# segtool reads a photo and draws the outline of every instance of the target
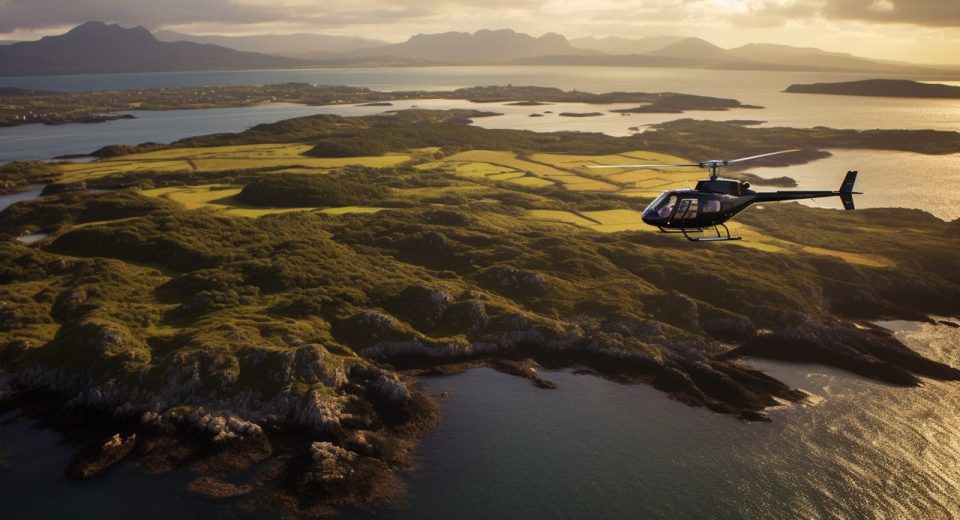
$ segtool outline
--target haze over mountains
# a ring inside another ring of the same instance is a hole
[[[241,51],[262,53],[301,59],[309,59],[324,58],[340,53],[386,46],[390,42],[353,36],[336,36],[301,33],[297,34],[234,36],[208,35],[193,35],[170,31],[157,31],[154,35],[159,41],[170,42],[182,41],[217,45]]]
[[[304,66],[307,62],[252,52],[242,52],[220,46],[187,42],[168,43],[159,41],[144,27],[126,28],[101,22],[87,22],[62,35],[45,37],[37,41],[16,43],[0,47],[0,75],[88,74],[130,72],[152,72],[186,70],[271,68]]]
[[[613,37],[567,39],[560,34],[550,33],[537,37],[507,29],[416,35],[404,42],[394,44],[368,38],[306,34],[239,36],[198,36],[165,31],[153,35],[144,27],[126,28],[101,22],[87,22],[62,35],[47,37],[35,42],[22,42],[0,46],[0,76],[25,75],[310,67],[317,66],[487,65],[494,64],[643,66],[762,70],[792,70],[894,73],[924,73],[932,70],[904,63],[882,62],[842,53],[772,44],[750,44],[731,49],[724,49],[700,38],[667,36],[632,39]]]

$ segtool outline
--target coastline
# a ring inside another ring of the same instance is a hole
[[[909,471],[922,462],[896,453],[883,453],[897,433],[907,417],[894,419],[892,414],[911,400],[904,390],[820,366],[762,361],[762,370],[814,394],[804,405],[776,408],[773,423],[745,425],[672,402],[647,386],[621,385],[567,371],[541,373],[544,378],[558,382],[559,390],[540,390],[521,380],[483,369],[452,377],[424,377],[425,391],[441,404],[441,424],[416,451],[416,468],[401,475],[409,487],[406,500],[383,509],[344,509],[336,516],[346,519],[408,520],[460,511],[469,519],[514,513],[531,518],[584,517],[603,512],[685,515],[713,511],[759,520],[774,506],[783,516],[814,511],[853,511],[871,507],[908,514],[930,513],[936,506],[952,512],[951,495],[925,495],[930,502],[904,502],[900,494],[879,493],[872,485],[858,484],[865,498],[837,504],[829,500],[830,492],[844,487],[843,481],[863,469],[846,458],[847,451],[864,452],[865,462],[884,454],[892,458],[888,471]],[[30,477],[30,489],[47,488],[63,497],[64,510],[88,512],[87,518],[106,519],[127,511],[148,519],[178,517],[177,511],[214,518],[260,518],[266,512],[241,505],[247,497],[208,499],[185,490],[196,477],[182,470],[162,475],[144,475],[129,460],[110,473],[87,483],[47,484],[49,477]],[[56,475],[70,454],[47,431],[29,435],[30,439],[47,439],[27,453],[46,454],[59,451],[62,462],[51,464],[41,457],[29,461],[32,475]],[[31,518],[44,511],[55,516],[59,510],[52,501],[30,499],[28,509],[13,509],[11,519]],[[880,440],[847,446],[841,429],[854,419],[855,428],[873,430]],[[901,483],[908,490],[929,489],[918,465],[915,476]],[[126,487],[151,491],[136,502],[124,500]],[[799,472],[794,479],[775,478],[777,468]],[[939,395],[945,386],[937,384],[922,389],[923,394]],[[910,427],[920,428],[924,411],[919,409]],[[592,488],[577,484],[584,477],[601,484]],[[523,496],[508,492],[525,481]],[[887,420],[861,425],[859,417]],[[483,499],[493,494],[501,498],[495,506]],[[903,394],[903,398],[887,405],[887,396]],[[686,486],[698,489],[696,494],[677,493]],[[937,445],[921,443],[917,449],[936,450]],[[814,464],[826,466],[805,478]]]

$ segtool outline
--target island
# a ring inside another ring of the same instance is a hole
[[[196,476],[188,489],[210,497],[241,497],[250,508],[269,508],[300,514],[332,514],[337,508],[384,506],[403,494],[398,471],[411,466],[414,447],[437,421],[437,407],[412,378],[487,366],[528,379],[546,392],[553,384],[538,374],[538,367],[573,367],[621,382],[651,385],[680,402],[749,421],[768,420],[767,409],[805,400],[805,394],[755,369],[751,357],[821,363],[909,389],[927,378],[960,381],[960,370],[915,353],[871,320],[960,316],[960,221],[944,222],[918,210],[878,209],[841,212],[785,204],[753,209],[733,224],[746,240],[706,246],[658,233],[638,218],[645,205],[662,190],[684,186],[691,171],[591,169],[587,166],[631,162],[688,162],[705,154],[749,155],[788,145],[806,148],[800,159],[776,156],[767,164],[820,157],[816,145],[942,153],[960,152],[958,132],[757,128],[747,124],[679,120],[627,138],[582,132],[540,132],[485,129],[462,123],[471,111],[408,110],[366,117],[312,116],[256,126],[241,133],[200,136],[171,143],[103,148],[94,163],[16,163],[0,168],[0,179],[45,178],[61,184],[48,195],[14,204],[0,214],[0,405],[18,407],[69,433],[78,454],[66,469],[71,478],[89,478],[132,456],[151,472],[190,467]],[[43,237],[27,245],[17,239],[26,234]]]
[[[857,81],[829,83],[801,84],[791,85],[784,91],[790,93],[824,94],[837,95],[890,97],[952,99],[960,99],[960,86],[953,86],[944,84],[919,82],[908,80],[882,79],[870,79]]]
[[[392,101],[427,99],[456,99],[479,103],[501,103],[517,106],[536,106],[555,103],[587,103],[591,104],[640,103],[633,111],[664,113],[681,113],[687,110],[726,110],[758,107],[741,104],[738,100],[673,93],[613,92],[607,93],[593,93],[532,86],[479,86],[446,91],[405,91],[383,92],[361,87],[314,85],[303,83],[288,83],[260,86],[218,86],[70,92],[59,92],[0,87],[0,127],[35,123],[58,124],[96,122],[132,117],[117,112],[137,110],[165,110],[237,107],[279,102],[312,105],[327,105],[344,104],[375,107],[390,106]]]

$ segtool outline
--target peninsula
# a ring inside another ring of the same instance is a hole
[[[624,382],[650,384],[681,402],[748,420],[767,420],[767,408],[805,399],[803,393],[751,367],[748,356],[822,363],[908,388],[927,378],[960,380],[960,371],[914,352],[869,320],[960,316],[960,221],[944,222],[920,211],[896,209],[838,212],[786,204],[751,210],[735,225],[746,240],[706,247],[657,233],[640,222],[640,210],[661,190],[684,185],[690,171],[588,169],[589,165],[634,162],[688,162],[717,146],[741,156],[783,145],[806,147],[805,157],[816,157],[818,143],[860,148],[912,147],[923,153],[960,152],[960,133],[779,129],[683,120],[628,138],[576,132],[542,133],[483,129],[463,123],[473,112],[409,110],[367,117],[311,116],[163,145],[103,148],[98,162],[79,164],[17,163],[0,168],[0,179],[43,177],[59,183],[50,195],[12,205],[0,214],[0,394],[3,408],[22,407],[69,431],[78,451],[67,474],[85,479],[130,456],[153,472],[188,466],[198,474],[189,489],[211,497],[240,496],[248,505],[324,515],[340,507],[383,505],[400,495],[398,469],[409,467],[416,440],[436,423],[436,407],[409,377],[487,365],[549,388],[537,367],[577,367]],[[17,239],[25,234],[41,237],[27,245]]]

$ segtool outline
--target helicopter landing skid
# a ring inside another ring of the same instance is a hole
[[[712,227],[716,234],[716,236],[697,237],[690,236],[691,233],[704,233],[708,228],[682,228],[678,230],[668,230],[661,227],[661,232],[670,233],[681,233],[690,241],[722,241],[741,240],[742,236],[731,236],[729,229],[725,224],[719,224]],[[723,227],[723,232],[719,229]]]

